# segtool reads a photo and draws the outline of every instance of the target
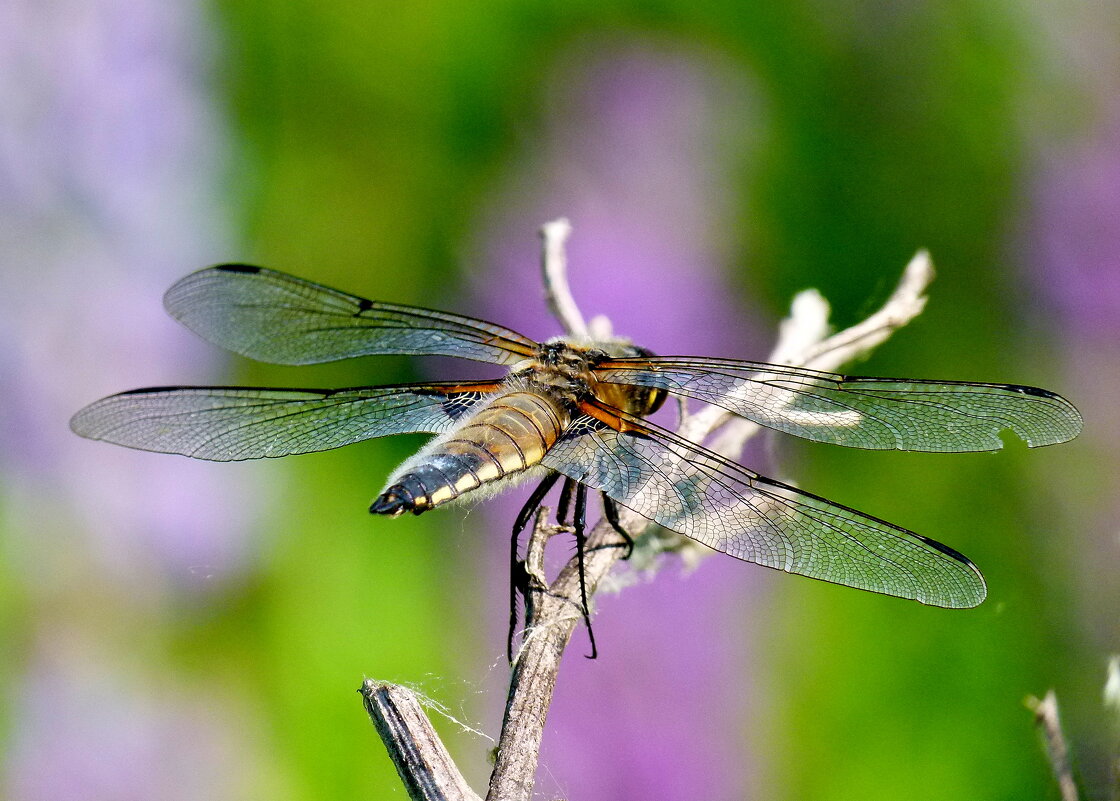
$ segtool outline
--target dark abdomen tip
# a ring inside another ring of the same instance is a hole
[[[427,510],[428,506],[424,505],[418,505],[411,493],[401,485],[397,484],[389,488],[373,501],[369,509],[371,513],[395,517],[407,512],[418,514]]]

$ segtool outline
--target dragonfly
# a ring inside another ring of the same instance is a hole
[[[762,362],[683,356],[658,356],[623,339],[592,340],[558,337],[540,343],[502,326],[458,314],[372,301],[268,268],[228,263],[200,270],[176,282],[163,298],[167,311],[199,336],[228,350],[259,361],[302,366],[360,356],[396,354],[456,357],[506,368],[505,376],[492,380],[444,381],[334,389],[180,386],[137,389],[100,399],[74,414],[70,426],[78,435],[127,447],[215,461],[234,461],[323,451],[382,436],[420,432],[436,435],[394,471],[369,509],[379,515],[420,514],[451,502],[480,498],[534,477],[539,483],[515,521],[511,546],[511,569],[517,566],[518,537],[557,480],[564,478],[557,519],[564,524],[570,504],[578,554],[582,564],[588,490],[600,493],[605,517],[631,547],[633,539],[619,523],[619,506],[734,558],[794,574],[945,608],[971,608],[985,600],[986,584],[974,562],[945,544],[760,474],[648,420],[669,396],[712,404],[763,426],[804,439],[860,449],[941,452],[995,451],[1003,446],[1002,432],[1011,432],[1032,448],[1069,441],[1081,431],[1082,417],[1069,400],[1042,388],[1010,384],[850,376]],[[584,620],[590,623],[585,588],[581,587]]]

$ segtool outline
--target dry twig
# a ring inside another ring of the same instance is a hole
[[[481,801],[480,797],[471,790],[433,728],[415,694],[406,688],[367,679],[360,690],[366,710],[378,731],[412,801]]]
[[[1079,801],[1078,789],[1073,777],[1068,746],[1060,722],[1057,700],[1054,691],[1050,689],[1041,701],[1033,695],[1026,700],[1026,705],[1035,715],[1036,724],[1042,734],[1047,755],[1063,801]]]

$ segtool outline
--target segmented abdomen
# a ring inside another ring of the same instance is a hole
[[[485,484],[517,474],[539,463],[545,453],[557,440],[567,423],[570,416],[557,400],[541,394],[520,391],[503,395],[479,411],[462,426],[440,437],[399,468],[390,485],[374,503],[370,511],[393,515],[408,511],[419,513],[457,498]]]

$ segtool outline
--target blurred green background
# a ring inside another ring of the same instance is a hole
[[[1055,8],[995,2],[521,2],[467,3],[223,2],[203,7],[169,1],[18,2],[8,10],[0,87],[0,236],[4,257],[0,360],[4,386],[0,562],[5,796],[15,799],[187,798],[358,799],[405,796],[354,691],[366,674],[419,687],[460,719],[496,737],[504,695],[504,546],[515,505],[446,510],[417,519],[374,520],[363,511],[389,471],[422,441],[408,436],[270,464],[207,465],[80,441],[65,429],[69,414],[101,394],[177,382],[332,387],[419,379],[433,368],[391,358],[296,370],[225,359],[162,316],[159,294],[182,274],[219,260],[261,263],[369,297],[485,315],[539,338],[555,333],[536,292],[536,225],[562,213],[573,219],[572,281],[586,313],[609,312],[621,331],[654,348],[763,359],[795,291],[818,287],[843,328],[878,307],[917,248],[930,248],[939,271],[926,312],[853,373],[1034,383],[1068,395],[1086,414],[1086,433],[1073,444],[1031,453],[1018,442],[996,455],[873,454],[769,440],[751,462],[770,474],[953,545],[985,569],[991,596],[978,610],[948,613],[710,558],[683,580],[675,569],[636,589],[633,609],[602,601],[597,664],[569,653],[539,786],[542,798],[1007,799],[1058,798],[1023,698],[1057,689],[1085,789],[1106,798],[1112,731],[1101,701],[1105,663],[1118,644],[1115,395],[1120,325],[1120,52],[1116,11],[1088,4]],[[488,740],[437,720],[476,789],[485,786]],[[563,713],[602,695],[598,715]]]

